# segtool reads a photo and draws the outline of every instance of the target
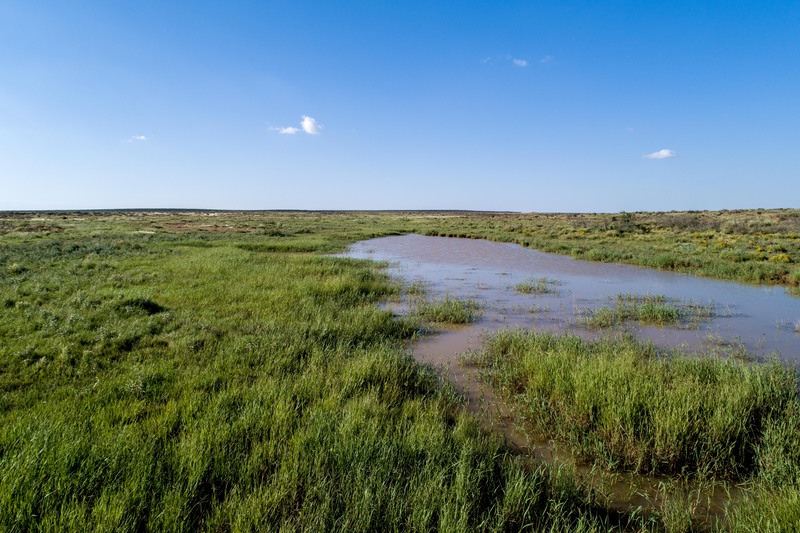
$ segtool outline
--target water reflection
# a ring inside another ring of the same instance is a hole
[[[728,350],[740,348],[761,356],[777,354],[786,362],[796,362],[800,356],[800,335],[793,326],[800,323],[800,299],[787,295],[781,287],[759,287],[625,265],[589,262],[527,249],[518,245],[480,240],[405,235],[367,240],[352,245],[346,256],[391,262],[391,272],[410,283],[422,282],[431,298],[450,296],[476,299],[485,306],[483,319],[459,342],[467,348],[476,347],[480,332],[514,326],[553,331],[566,331],[585,336],[593,334],[579,323],[586,310],[612,305],[619,293],[662,294],[671,299],[715,306],[717,317],[699,322],[698,327],[646,327],[627,325],[638,337],[652,339],[656,344],[700,351]],[[522,294],[514,290],[514,285],[536,278],[547,278],[559,281],[550,294]]]

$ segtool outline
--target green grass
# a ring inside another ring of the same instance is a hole
[[[41,225],[4,221],[12,229],[0,237],[0,476],[0,531],[237,531],[278,530],[351,531],[406,530],[428,531],[605,530],[633,521],[603,508],[567,471],[529,465],[505,452],[500,436],[489,434],[465,411],[458,394],[433,371],[416,365],[403,346],[417,332],[413,322],[396,320],[376,303],[403,290],[369,263],[320,255],[375,231],[359,217],[328,216],[96,213],[71,215]]]
[[[779,363],[751,364],[735,360],[660,353],[653,347],[627,338],[588,342],[573,336],[511,330],[492,335],[472,362],[486,369],[496,387],[523,410],[526,420],[538,431],[545,431],[571,446],[580,455],[608,468],[691,477],[715,477],[739,480],[757,473],[764,479],[778,471],[790,479],[800,472],[800,454],[793,450],[800,421],[797,411],[797,373]]]
[[[526,294],[542,295],[543,294],[558,294],[557,286],[561,285],[561,281],[544,277],[540,278],[532,278],[516,284],[514,286],[514,290],[519,293]]]
[[[477,213],[444,213],[436,217],[430,216],[416,223],[416,230],[429,235],[476,238],[515,243],[542,251],[570,255],[578,259],[628,264],[750,283],[784,285],[790,287],[800,287],[800,209],[763,210],[759,209],[691,212],[646,212],[607,214]]]
[[[425,300],[418,303],[415,314],[424,320],[440,323],[453,324],[465,324],[473,322],[479,319],[481,315],[481,306],[478,301],[471,299],[459,299],[446,296],[445,298],[437,300]]]
[[[459,395],[431,370],[417,366],[404,349],[419,327],[411,320],[396,320],[376,304],[404,290],[368,263],[325,256],[356,240],[408,232],[490,238],[594,260],[621,261],[746,281],[799,286],[797,210],[611,215],[539,215],[464,213],[358,213],[112,212],[0,214],[0,531],[237,530],[304,530],[591,531],[678,528],[687,516],[680,503],[652,521],[611,511],[568,468],[533,467],[522,457],[513,457],[465,411]],[[579,445],[609,467],[749,479],[756,497],[736,504],[730,515],[733,529],[789,530],[797,520],[800,485],[796,388],[787,401],[784,367],[729,361],[706,364],[678,357],[677,364],[618,346],[612,350],[617,362],[585,374],[567,397],[584,413],[574,433]],[[525,409],[538,406],[546,395],[524,396],[528,382],[515,381],[508,398],[526,399]],[[575,372],[597,356],[598,348],[586,343],[577,346]],[[635,439],[639,422],[652,431],[655,421],[674,421],[652,439]],[[644,406],[673,405],[673,412],[646,417]],[[563,379],[555,372],[545,383],[555,387]]]
[[[618,294],[614,307],[601,307],[587,310],[579,323],[585,327],[594,328],[604,328],[617,326],[626,322],[636,322],[641,324],[665,326],[681,326],[697,327],[700,321],[718,316],[712,305],[701,305],[691,302],[682,302],[668,299],[665,295],[656,295]]]

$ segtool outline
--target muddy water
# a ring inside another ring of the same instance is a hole
[[[368,240],[353,244],[347,256],[390,262],[393,273],[410,283],[422,282],[430,298],[446,296],[476,299],[484,305],[482,320],[459,335],[469,338],[466,347],[478,347],[481,332],[515,326],[553,331],[567,331],[586,336],[592,333],[579,326],[580,318],[590,309],[612,305],[619,293],[662,294],[672,299],[714,307],[717,316],[690,327],[652,327],[624,326],[641,338],[647,338],[660,345],[677,346],[696,351],[722,350],[736,347],[761,356],[776,354],[787,363],[800,361],[800,298],[787,295],[782,287],[757,287],[625,265],[579,261],[566,256],[538,252],[513,244],[478,240],[407,235]],[[523,281],[543,277],[558,281],[553,294],[534,295],[517,293],[513,286]]]
[[[483,315],[477,323],[444,331],[417,342],[413,348],[414,359],[438,368],[464,395],[471,410],[479,415],[484,424],[503,435],[509,448],[530,457],[548,462],[560,461],[574,463],[567,452],[559,449],[544,436],[539,437],[523,432],[509,408],[480,380],[476,370],[459,364],[458,355],[480,348],[482,335],[510,326],[573,333],[589,339],[598,333],[581,327],[580,322],[587,310],[612,305],[618,293],[662,294],[672,299],[714,307],[717,317],[690,326],[668,327],[648,327],[624,326],[625,331],[663,346],[679,347],[700,353],[744,350],[760,356],[775,355],[787,362],[798,362],[800,353],[800,299],[787,295],[782,288],[756,287],[624,265],[578,261],[568,257],[534,251],[512,244],[476,240],[406,235],[362,241],[351,246],[346,256],[388,262],[391,273],[409,283],[421,283],[429,298],[451,297],[476,299],[483,305]],[[577,471],[603,493],[611,506],[621,510],[653,510],[659,506],[667,479],[632,475],[611,475],[577,464]],[[729,498],[725,490],[684,488],[704,501],[698,507],[707,509],[710,517],[720,517]],[[534,295],[516,293],[514,284],[542,277],[558,281],[552,287],[553,293]],[[405,303],[399,303],[394,310],[405,313]],[[738,491],[728,488],[734,496]]]

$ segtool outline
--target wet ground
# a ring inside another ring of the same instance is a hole
[[[624,326],[637,336],[663,346],[673,346],[701,352],[739,348],[763,357],[776,355],[786,362],[797,362],[800,357],[800,299],[787,294],[783,287],[759,287],[625,265],[582,261],[563,256],[538,252],[513,244],[480,240],[407,235],[367,240],[354,244],[347,256],[390,262],[390,272],[411,284],[420,283],[432,299],[446,296],[475,299],[484,306],[483,316],[477,324],[448,339],[460,349],[479,347],[481,332],[516,326],[540,330],[573,332],[582,336],[591,336],[595,332],[581,326],[580,322],[588,310],[613,306],[618,294],[663,295],[674,302],[714,307],[715,318],[677,327]],[[542,294],[522,294],[513,289],[516,284],[542,278],[557,282],[547,285],[553,292]]]
[[[390,273],[424,292],[427,299],[447,297],[478,300],[484,309],[480,320],[473,324],[451,328],[420,340],[411,348],[416,361],[434,366],[464,394],[469,409],[478,415],[485,425],[503,435],[509,448],[537,460],[569,462],[604,495],[613,508],[630,511],[638,508],[644,512],[657,508],[664,495],[664,485],[673,483],[667,478],[600,472],[576,462],[545,437],[524,432],[513,412],[480,380],[477,370],[459,363],[460,354],[479,349],[484,333],[510,327],[573,333],[588,339],[601,333],[582,324],[588,310],[613,306],[618,294],[663,295],[677,303],[713,306],[715,317],[671,327],[626,325],[616,329],[663,346],[681,348],[699,353],[725,353],[746,351],[760,357],[776,356],[787,363],[797,363],[800,355],[800,298],[792,297],[779,287],[757,287],[624,265],[580,261],[564,256],[539,252],[513,244],[477,240],[407,235],[366,240],[352,245],[346,256],[388,262]],[[699,509],[710,509],[710,516],[721,516],[729,497],[740,492],[735,488],[683,486],[684,498],[697,497]],[[546,293],[526,294],[514,289],[516,284],[546,278]],[[408,310],[409,301],[389,304],[400,315]]]

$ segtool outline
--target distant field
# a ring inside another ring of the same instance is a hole
[[[800,286],[800,209],[596,214],[537,214],[443,211],[411,212],[291,212],[137,211],[86,212],[82,214],[86,222],[94,220],[133,230],[180,234],[197,233],[203,239],[213,239],[212,233],[222,233],[253,237],[257,235],[283,238],[262,246],[310,251],[339,249],[347,242],[376,236],[407,233],[488,239],[516,243],[544,251],[570,255],[585,260],[624,263],[751,283],[777,284],[796,289]],[[81,213],[0,213],[0,234],[39,233],[57,233],[74,226],[72,220]],[[316,239],[303,238],[298,232],[310,232]]]
[[[420,329],[417,319],[397,320],[376,305],[382,299],[397,295],[401,288],[370,263],[328,256],[356,240],[410,232],[501,240],[590,260],[617,261],[754,283],[780,284],[795,292],[800,284],[800,209],[693,213],[545,214],[438,212],[273,212],[143,211],[0,213],[0,531],[158,530],[191,531],[314,530],[318,531],[431,530],[455,531],[580,530],[683,530],[704,526],[692,520],[688,502],[674,501],[663,513],[646,517],[613,512],[567,468],[536,466],[504,450],[501,437],[486,432],[464,409],[457,394],[430,369],[419,367],[402,347]],[[745,431],[728,457],[735,459],[705,471],[753,483],[755,496],[730,515],[729,527],[784,530],[800,520],[800,414],[783,387],[785,374],[752,374],[774,386],[744,388],[721,380],[753,407],[767,438]],[[419,309],[434,317],[468,321],[477,310],[442,302]],[[744,370],[721,368],[727,379],[754,379]],[[639,441],[623,462],[636,462],[648,445]],[[682,472],[678,462],[660,470],[657,456],[652,471]],[[703,472],[703,457],[692,456],[691,472]],[[586,449],[603,445],[584,432]],[[704,451],[718,452],[705,434]],[[626,357],[644,362],[636,347]]]

